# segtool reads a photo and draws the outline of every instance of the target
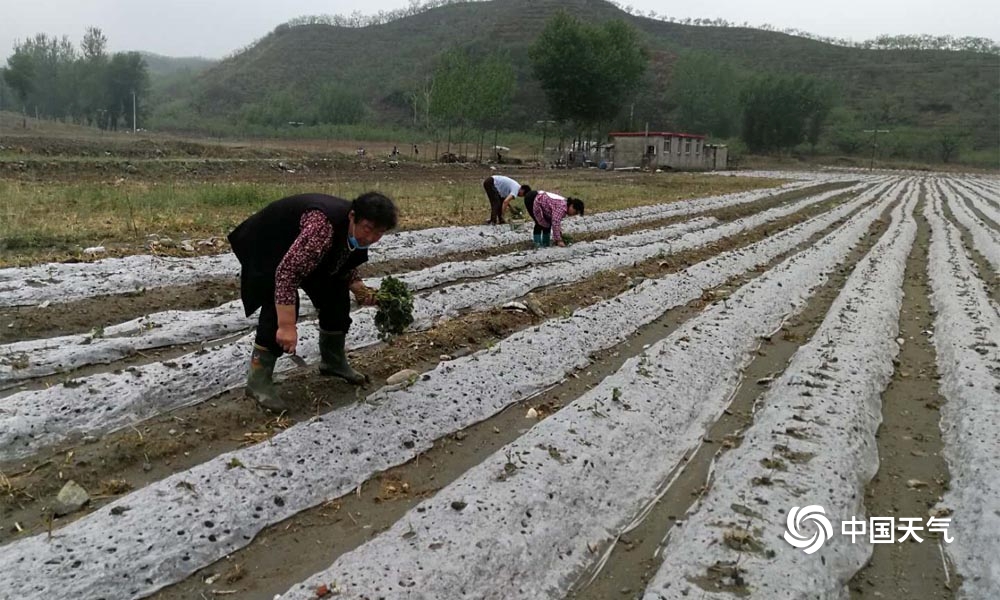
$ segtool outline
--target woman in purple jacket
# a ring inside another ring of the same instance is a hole
[[[533,233],[533,240],[535,247],[548,247],[553,241],[556,246],[565,247],[562,237],[562,221],[565,216],[583,215],[585,210],[584,202],[577,198],[567,198],[553,192],[537,191],[530,191],[525,196],[525,206],[535,225]]]

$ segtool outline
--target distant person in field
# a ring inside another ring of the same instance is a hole
[[[553,243],[557,246],[562,247],[566,245],[562,237],[562,221],[565,216],[583,215],[585,210],[584,202],[577,198],[567,198],[552,192],[548,192],[540,191],[530,191],[525,194],[525,207],[535,224],[533,232],[533,243],[536,248],[549,246]]]
[[[352,368],[346,359],[345,342],[350,324],[350,291],[359,305],[376,305],[375,291],[365,286],[356,269],[368,260],[368,247],[397,225],[397,209],[392,199],[375,192],[368,192],[351,201],[318,193],[295,195],[275,201],[248,218],[229,234],[228,238],[241,264],[241,297],[247,317],[260,309],[247,382],[247,394],[265,408],[277,412],[288,410],[273,384],[274,365],[282,353],[295,354],[298,341],[299,288],[304,291],[318,311],[319,323],[320,374],[341,378],[354,385],[364,384],[366,377]]]
[[[504,224],[503,215],[514,197],[522,197],[531,187],[521,185],[511,178],[500,175],[494,175],[486,178],[483,185],[490,203],[491,211],[489,224]]]

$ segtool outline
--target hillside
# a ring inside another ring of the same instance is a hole
[[[725,57],[748,70],[777,70],[821,76],[838,82],[845,105],[859,115],[877,115],[879,124],[953,128],[974,134],[979,147],[995,144],[1000,121],[1000,102],[996,82],[1000,56],[941,50],[871,50],[843,47],[785,34],[754,29],[689,26],[629,15],[604,0],[498,0],[444,6],[386,24],[359,28],[312,25],[279,28],[247,50],[201,73],[188,100],[203,115],[230,116],[242,105],[283,89],[306,94],[322,83],[339,82],[362,95],[380,118],[404,123],[409,111],[404,96],[430,73],[440,50],[456,45],[485,50],[507,49],[518,68],[519,89],[508,121],[511,126],[533,121],[544,109],[544,101],[530,73],[526,50],[551,15],[562,8],[590,22],[622,18],[644,33],[652,57],[650,83],[636,98],[636,121],[669,127],[669,68],[678,53],[688,50],[710,51]]]
[[[197,73],[209,68],[218,63],[218,60],[199,57],[170,57],[148,52],[140,52],[147,65],[151,78],[165,77],[181,72]]]

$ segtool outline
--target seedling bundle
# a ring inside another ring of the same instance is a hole
[[[413,298],[412,293],[401,280],[388,276],[382,280],[381,285],[376,294],[378,308],[374,320],[380,338],[386,340],[403,332],[413,321]]]

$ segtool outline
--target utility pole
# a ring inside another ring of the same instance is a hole
[[[134,90],[132,91],[133,117],[133,131],[134,135],[137,131],[136,120],[136,95]]]
[[[874,129],[872,130],[864,130],[865,133],[869,133],[873,134],[872,141],[872,152],[870,164],[870,170],[873,170],[877,146],[877,135],[880,133],[889,133],[891,130]]]

